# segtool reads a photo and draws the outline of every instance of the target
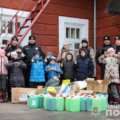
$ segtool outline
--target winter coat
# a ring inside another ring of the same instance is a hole
[[[29,81],[32,82],[45,82],[45,75],[44,66],[46,65],[43,61],[42,57],[41,57],[37,59],[33,56],[34,62],[30,64],[31,66],[30,79]]]
[[[67,60],[67,59],[66,57],[66,61],[63,62],[63,67],[61,68],[63,72],[63,79],[66,80],[64,79],[69,79],[73,81],[75,78],[75,64],[73,60],[73,56],[71,52],[72,59],[71,60]],[[67,54],[68,54],[67,52],[66,56],[67,58]],[[69,54],[70,54],[70,53],[69,52]]]
[[[0,57],[0,75],[7,75],[8,73],[8,71],[5,66],[8,62],[8,58],[6,57]]]
[[[45,67],[45,71],[48,75],[47,76],[48,80],[52,79],[56,76],[58,79],[58,73],[61,73],[62,71],[58,64],[59,63],[55,63],[53,66],[51,63]],[[52,68],[56,69],[56,71],[49,71],[49,69],[51,69]]]
[[[57,62],[60,63],[64,63],[62,62],[67,60],[65,59],[64,61],[62,58],[63,55],[65,55],[65,57],[67,53],[70,52],[72,53],[73,57],[73,61],[75,61],[75,58],[73,53],[70,49],[66,50],[62,48],[62,49],[57,58]]]
[[[42,56],[43,60],[45,58],[45,54],[40,46],[35,44],[36,43],[32,44],[28,43],[30,44],[23,47],[23,52],[25,55],[24,59],[22,59],[26,62],[24,63],[30,64],[31,62],[31,60],[33,56],[35,50],[38,50],[40,52],[40,56]]]
[[[93,71],[94,69],[92,60],[87,56],[87,52],[85,48],[85,53],[86,53],[84,57],[81,56],[77,58],[77,64],[75,65],[77,70],[77,81],[82,81],[86,79],[88,78],[86,77],[92,77]]]
[[[119,62],[120,56],[119,58],[117,54],[115,54],[114,57],[105,57],[103,54],[99,59],[100,63],[104,63],[105,65],[105,72],[104,79],[106,80],[110,80],[110,82],[120,83],[119,76]]]
[[[86,47],[86,49],[88,53],[88,58],[89,56],[92,60],[94,66],[95,64],[95,56],[93,48],[89,47]],[[79,52],[81,48],[77,51]],[[78,57],[81,55],[77,56]],[[83,48],[83,47],[82,46],[82,48]]]
[[[101,68],[101,79],[104,79],[105,68],[105,64],[99,62],[99,58],[102,54],[103,56],[103,54],[102,50],[106,47],[110,47],[109,48],[111,47],[115,49],[115,48],[114,44],[113,46],[111,42],[109,45],[102,44],[104,45],[102,46],[99,48],[98,48],[95,58],[96,62]]]
[[[27,66],[22,60],[16,59],[16,60],[12,58],[9,62],[9,63],[5,65],[6,68],[10,70],[10,84],[13,86],[24,86],[24,78],[23,74],[22,69],[26,69],[27,67]],[[20,66],[15,66],[14,64],[15,62],[19,62],[20,64]]]
[[[15,51],[17,46],[15,46],[11,45],[11,46],[7,48],[5,52],[6,54],[5,53],[6,57],[8,53],[11,52]],[[9,55],[8,60],[11,60],[11,56],[10,57]]]

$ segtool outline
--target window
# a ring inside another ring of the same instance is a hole
[[[66,33],[65,37],[66,35],[65,41],[68,42],[69,46],[69,47],[73,52],[76,56],[76,54],[77,52],[80,47],[81,43],[80,45],[81,41],[80,38],[81,34],[80,36],[81,33],[80,32],[81,26],[71,25],[67,25],[66,23],[65,28],[66,32],[64,33]]]
[[[65,17],[59,16],[59,52],[63,46],[63,42],[65,41],[68,42],[69,46],[69,48],[74,52],[75,56],[78,50],[81,46],[81,42],[82,38],[87,38],[88,40],[88,20],[86,19],[81,19],[75,18]]]
[[[0,12],[0,17],[1,15],[2,14],[2,18],[0,20],[0,33],[5,29],[5,31],[3,33],[0,37],[0,48],[4,48],[8,42],[13,36],[15,33],[15,27],[14,23],[15,25],[15,19],[13,19],[13,20],[6,29],[5,28],[7,24],[8,26],[9,21],[12,19],[15,14],[16,14],[17,10],[3,8],[2,12],[1,14],[1,9]],[[20,16],[22,17],[18,19],[18,29],[20,26],[29,14],[29,12],[24,12],[23,14],[23,11],[19,11],[18,16],[19,18]],[[21,43],[21,46],[24,46],[28,44],[28,38],[31,34],[31,30],[30,30]],[[21,35],[25,32],[27,28],[25,28],[21,30],[19,34],[20,35]],[[31,21],[28,21],[25,26],[29,26],[31,23]],[[13,28],[12,29],[13,24],[14,26]],[[17,38],[20,39],[20,37]],[[6,35],[6,39],[5,37]]]

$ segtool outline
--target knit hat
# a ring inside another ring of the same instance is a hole
[[[120,40],[120,36],[117,36],[115,39],[115,41],[118,40]]]
[[[54,56],[50,56],[49,60],[52,61],[50,60],[54,60],[56,63],[56,58]]]
[[[4,53],[6,52],[2,49],[0,49],[0,54]]]
[[[35,36],[31,35],[30,37],[29,35],[29,40],[36,40]]]
[[[23,47],[19,45],[19,46],[16,47],[16,51],[19,47],[19,49],[24,50],[21,48]]]
[[[40,54],[40,52],[36,50],[35,52],[34,50],[34,56],[37,54],[41,55]]]
[[[108,40],[112,41],[111,40],[111,39],[109,35],[105,35],[107,36],[104,36],[103,41]]]
[[[15,40],[18,41],[18,39],[15,35],[12,39],[13,42]]]
[[[48,55],[53,56],[53,53],[52,52],[48,52],[47,55],[48,57]]]
[[[84,42],[88,44],[88,40],[85,38],[82,39],[82,44]]]
[[[68,45],[68,43],[64,41],[63,44],[63,46]]]
[[[107,51],[108,54],[110,52],[113,51],[115,55],[115,50],[113,48],[109,48]]]
[[[13,55],[17,55],[16,51],[12,51],[14,52],[11,52],[11,58]]]

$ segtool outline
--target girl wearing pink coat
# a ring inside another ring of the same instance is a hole
[[[8,72],[5,66],[8,62],[8,59],[5,55],[5,51],[2,49],[0,49],[0,103],[5,102],[7,102],[6,95],[6,80],[8,73]]]

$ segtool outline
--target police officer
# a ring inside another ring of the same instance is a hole
[[[6,55],[10,61],[11,59],[11,52],[15,51],[17,46],[18,40],[18,38],[16,36],[12,38],[12,42],[10,46],[10,47],[7,48],[5,52],[6,52]]]
[[[102,81],[104,78],[105,64],[99,62],[99,57],[103,54],[105,54],[101,51],[103,51],[103,49],[107,48],[105,47],[110,48],[111,47],[115,49],[115,47],[116,46],[112,45],[111,40],[109,35],[105,35],[107,36],[104,36],[103,41],[104,42],[103,46],[99,47],[97,52],[96,55],[95,59],[97,64],[100,66],[101,70],[101,77]]]
[[[28,45],[24,46],[23,48],[23,52],[25,55],[24,60],[23,58],[24,61],[27,65],[27,70],[24,70],[25,83],[25,87],[29,87],[29,82],[30,74],[30,70],[31,68],[29,64],[31,63],[31,60],[34,54],[35,49],[36,50],[39,51],[41,56],[42,56],[43,60],[45,58],[45,54],[41,47],[38,45],[36,45],[36,40],[35,36],[31,35],[30,37],[29,35],[29,41]]]

